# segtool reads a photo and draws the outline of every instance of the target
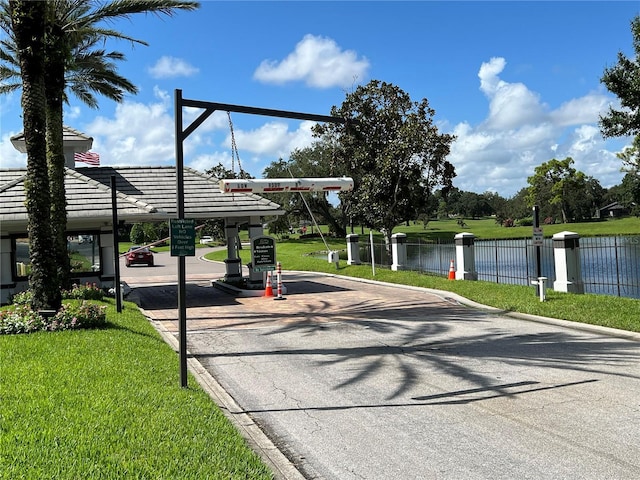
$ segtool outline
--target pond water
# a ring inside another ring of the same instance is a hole
[[[582,275],[585,293],[606,294],[640,299],[640,236],[618,236],[616,237],[582,237],[579,241]],[[528,285],[536,276],[536,250],[530,238],[517,240],[475,240],[475,262],[478,279],[492,282]],[[407,244],[408,269],[429,272],[444,275],[448,272],[451,259],[455,259],[455,247],[454,243],[438,244]],[[551,289],[555,278],[553,243],[552,239],[545,239],[540,249],[541,265],[541,275],[547,277]],[[368,262],[370,258],[366,251],[370,247],[366,245],[361,250],[361,260]]]

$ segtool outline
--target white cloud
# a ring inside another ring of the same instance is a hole
[[[169,56],[162,56],[152,67],[148,68],[149,74],[154,78],[164,78],[187,77],[197,74],[199,69],[189,64],[189,63],[182,59]]]
[[[228,169],[230,169],[234,166],[237,172],[237,166],[232,165],[232,161],[230,152],[215,152],[212,154],[202,154],[197,156],[188,162],[188,166],[199,171],[204,172],[220,164],[221,164]]]
[[[502,72],[506,65],[506,61],[502,58],[493,58],[487,63],[483,63],[478,74],[480,81],[480,89],[490,99],[489,110],[489,115],[485,122],[487,128],[498,130],[514,128],[533,122],[543,120],[546,106],[540,103],[538,95],[528,90],[523,83],[508,83],[500,79],[498,75]]]
[[[357,53],[351,50],[343,51],[333,39],[308,34],[297,44],[294,51],[281,61],[266,60],[261,63],[254,73],[254,79],[267,83],[282,84],[295,81],[303,81],[309,86],[318,88],[343,87],[348,87],[356,81],[362,81],[367,75],[370,64],[366,58],[358,58]]]
[[[301,123],[297,130],[291,131],[285,122],[268,122],[257,129],[249,131],[245,131],[234,129],[234,134],[237,146],[243,150],[259,155],[272,156],[288,156],[290,152],[297,148],[302,148],[311,144],[313,140],[311,130],[312,126],[317,122],[306,121]],[[229,135],[224,143],[230,147],[231,143]]]
[[[594,93],[575,99],[570,100],[564,103],[556,110],[550,113],[550,118],[557,127],[577,125],[583,123],[597,123],[599,119],[599,115],[604,113],[610,103],[611,99],[602,94]]]
[[[114,118],[96,117],[91,123],[86,126],[86,133],[94,137],[93,150],[101,154],[101,163],[105,165],[160,165],[172,162],[175,157],[175,146],[174,137],[175,123],[166,98],[161,91],[157,91],[158,103],[145,104],[134,102],[126,102],[117,105]]]
[[[3,134],[0,140],[0,168],[24,168],[27,163],[27,158],[26,154],[20,153],[13,145],[10,141],[10,137],[21,132],[8,132]]]
[[[591,93],[582,97],[568,100],[554,110],[542,101],[539,94],[531,91],[522,83],[510,83],[499,78],[507,64],[504,58],[495,57],[482,64],[479,70],[480,89],[488,99],[488,110],[486,119],[475,127],[465,122],[455,126],[451,132],[457,136],[448,159],[455,165],[457,174],[454,183],[458,188],[475,192],[496,191],[507,198],[527,186],[527,177],[532,175],[535,167],[553,158],[561,159],[572,157],[578,170],[597,179],[605,188],[619,183],[622,177],[619,160],[615,155],[615,141],[604,140],[600,134],[597,123],[600,114],[604,113],[611,99],[599,93]]]

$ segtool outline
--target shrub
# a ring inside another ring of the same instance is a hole
[[[74,284],[71,290],[61,292],[64,299],[65,298],[70,299],[93,300],[102,300],[105,294],[103,290],[98,287],[95,283],[91,284],[87,283],[84,285],[80,285]]]
[[[514,220],[510,218],[506,218],[502,223],[503,226],[506,227],[514,227],[515,225]]]
[[[77,328],[94,328],[104,326],[106,322],[106,307],[84,301],[80,302],[74,302],[63,304],[61,308],[52,319],[46,330],[61,330]]]
[[[20,292],[12,296],[11,303],[15,305],[30,305],[33,297],[33,293],[29,290],[25,290],[27,291]]]
[[[47,318],[34,311],[26,304],[14,304],[0,311],[0,334],[9,334],[30,333],[38,331],[53,331],[86,328],[94,328],[104,326],[106,322],[106,307],[83,300],[66,302],[54,316]]]
[[[45,323],[44,318],[25,304],[16,304],[16,305],[0,311],[0,334],[11,334],[28,333],[44,329]]]

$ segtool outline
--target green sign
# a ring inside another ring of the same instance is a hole
[[[276,257],[275,238],[267,236],[260,236],[252,239],[252,258],[253,270],[259,272],[275,270],[276,264]]]
[[[170,219],[170,228],[171,256],[195,256],[195,219]]]

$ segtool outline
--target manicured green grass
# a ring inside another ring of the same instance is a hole
[[[494,218],[485,218],[481,219],[464,219],[465,226],[460,226],[455,219],[429,221],[426,227],[420,222],[412,223],[408,226],[402,225],[394,229],[394,233],[404,232],[409,236],[418,236],[426,238],[433,238],[452,239],[457,233],[466,232],[473,233],[477,238],[488,239],[524,238],[532,236],[532,226],[506,228],[497,224]],[[557,233],[564,231],[571,231],[586,236],[640,235],[640,219],[636,217],[618,218],[604,221],[546,225],[542,225],[544,236],[550,237]]]
[[[199,479],[267,479],[273,476],[218,408],[191,377],[189,389],[180,388],[178,357],[160,337],[134,304],[127,302],[122,314],[115,313],[113,301],[108,301],[108,329],[83,330],[0,336],[0,478],[5,479]]]
[[[533,287],[501,284],[483,281],[450,281],[443,277],[407,271],[391,271],[390,269],[377,267],[374,276],[370,265],[346,266],[346,252],[342,251],[339,268],[328,262],[326,254],[310,255],[314,252],[325,251],[326,247],[320,239],[280,241],[277,245],[277,259],[281,262],[286,282],[286,270],[313,271],[331,273],[355,277],[453,292],[476,302],[511,312],[525,313],[611,327],[631,331],[640,332],[640,300],[602,295],[587,294],[581,295],[557,292],[547,289],[547,301],[540,302]],[[333,250],[344,250],[346,246],[344,240],[330,239],[329,248]],[[210,252],[206,257],[213,260],[223,260],[226,256],[226,251]],[[241,250],[242,263],[248,263],[250,259],[250,249]]]

